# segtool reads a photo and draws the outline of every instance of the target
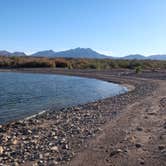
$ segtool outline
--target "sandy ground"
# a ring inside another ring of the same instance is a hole
[[[152,83],[156,84],[156,88],[148,95],[144,95],[132,100],[132,94],[130,99],[129,97],[130,102],[122,107],[119,106],[118,115],[110,120],[107,119],[106,123],[100,126],[101,130],[93,137],[86,140],[82,147],[77,147],[77,153],[73,156],[71,160],[64,163],[59,163],[60,165],[77,166],[137,166],[141,165],[150,166],[166,166],[166,80],[166,72],[161,73],[157,76],[158,73],[148,73],[148,79],[145,73],[145,78],[143,73],[139,76],[136,76],[128,71],[125,74],[123,71],[113,72],[79,71],[69,71],[59,70],[55,71],[45,70],[26,70],[26,68],[24,72],[34,72],[62,74],[71,75],[75,75],[87,77],[91,77],[99,79],[121,83],[128,86],[131,91],[135,91],[135,86],[140,85],[146,83]],[[104,103],[107,109],[111,112],[112,107],[109,108],[109,99],[105,99]],[[49,166],[59,164],[57,163],[48,164]],[[23,70],[19,71],[23,73]],[[31,165],[30,163],[26,165]]]
[[[76,166],[102,166],[106,165],[113,166],[132,166],[136,165],[157,166],[162,166],[166,165],[166,81],[156,81],[159,85],[151,97],[147,97],[140,101],[127,106],[122,113],[116,118],[106,124],[103,128],[103,132],[99,135],[93,140],[89,142],[88,148],[81,152],[71,161],[69,165]]]

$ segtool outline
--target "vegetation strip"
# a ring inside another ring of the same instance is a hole
[[[23,57],[13,56],[0,56],[0,67],[3,68],[23,68],[43,67],[58,68],[77,69],[95,69],[100,70],[107,69],[117,69],[121,68],[126,69],[134,69],[138,73],[142,71],[144,69],[149,69],[153,70],[160,69],[166,69],[166,61],[152,60],[135,60],[107,59],[95,59],[77,58],[79,59],[71,58],[56,58],[36,57],[28,56],[30,57],[21,56]]]

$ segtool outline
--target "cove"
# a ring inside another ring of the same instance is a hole
[[[40,112],[44,110],[56,109],[57,111],[62,108],[95,101],[101,99],[102,99],[124,93],[128,90],[126,88],[120,85],[116,84],[95,79],[84,78],[80,77],[59,75],[43,74],[18,73],[12,72],[0,72],[0,124],[3,124],[7,122],[15,120],[24,118],[35,114]]]

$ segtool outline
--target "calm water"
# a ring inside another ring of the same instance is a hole
[[[85,103],[112,96],[125,92],[127,89],[119,85],[98,80],[94,79],[90,79],[77,77],[59,75],[37,74],[24,74],[22,73],[0,72],[0,123],[4,123],[12,120],[19,119],[29,116],[42,111],[43,110],[47,110],[51,108],[56,108],[57,110],[63,107]]]

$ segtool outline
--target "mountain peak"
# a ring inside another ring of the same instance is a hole
[[[122,59],[126,59],[130,60],[131,59],[135,59],[139,60],[142,59],[146,59],[146,57],[142,55],[138,54],[133,54],[123,57],[122,58]]]
[[[53,57],[58,57],[73,58],[92,58],[90,59],[95,58],[93,59],[97,58],[95,59],[110,58],[106,56],[96,52],[96,51],[93,50],[89,48],[84,48],[78,47],[76,48],[67,50],[58,52],[54,52],[53,50],[47,50],[38,52],[34,54],[31,55],[34,56],[38,56],[42,57],[40,56]]]
[[[92,58],[90,59],[95,58],[93,59],[97,58],[95,59],[110,58],[106,56],[96,52],[96,51],[93,50],[89,48],[83,48],[77,47],[77,48],[64,51],[58,52],[54,55],[57,57],[61,57],[74,58]]]
[[[31,56],[38,57],[50,57],[54,58],[58,57],[69,58],[81,58],[98,59],[111,58],[118,59],[135,60],[166,60],[166,54],[158,54],[149,56],[145,56],[140,54],[132,54],[127,56],[121,57],[120,58],[107,56],[99,53],[90,48],[84,48],[78,47],[76,48],[67,50],[58,52],[55,52],[55,51],[51,49],[37,52],[31,55]],[[0,56],[25,56],[27,55],[23,52],[21,52],[17,51],[12,53],[5,50],[0,50]]]
[[[5,50],[0,50],[0,55],[3,56],[10,56],[11,54],[11,53]]]
[[[54,52],[54,51],[50,49],[51,50],[46,50],[37,52],[31,55],[33,56],[37,56],[42,57],[47,56],[45,57],[49,56],[47,57],[51,56],[55,56],[53,55],[57,52]]]
[[[27,55],[23,52],[15,51],[17,52],[13,52],[12,55],[13,56],[25,56]]]

